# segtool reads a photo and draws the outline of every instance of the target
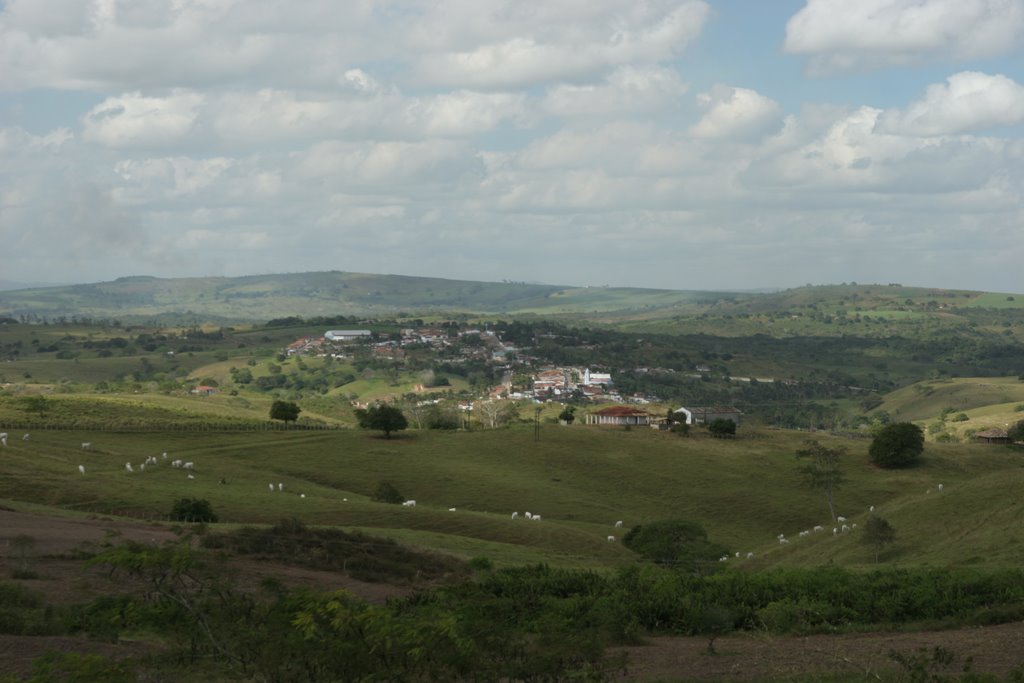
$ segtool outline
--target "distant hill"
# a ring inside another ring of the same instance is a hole
[[[259,321],[288,316],[305,317],[343,315],[392,316],[401,313],[416,315],[461,312],[485,314],[508,313],[575,314],[658,308],[708,299],[708,293],[632,288],[587,288],[505,282],[499,283],[332,271],[235,277],[183,278],[167,279],[144,276],[123,277],[111,282],[27,289],[0,293],[0,315],[45,317],[49,319],[77,317],[130,319],[161,318],[206,321]]]
[[[10,281],[0,279],[0,291],[6,291],[24,289],[47,287],[60,286],[56,283],[31,283]]]
[[[260,322],[282,317],[355,316],[376,317],[451,315],[535,315],[604,322],[648,332],[678,332],[680,324],[692,331],[731,336],[766,334],[773,336],[820,334],[827,336],[846,333],[891,334],[890,326],[926,322],[946,327],[973,323],[981,326],[1001,324],[1003,316],[1024,313],[1024,295],[886,285],[823,285],[768,292],[698,291],[619,287],[582,287],[511,282],[485,282],[410,276],[331,271],[234,277],[172,278],[134,276],[101,283],[39,287],[0,292],[0,316],[49,320],[93,318],[159,322],[165,324]]]

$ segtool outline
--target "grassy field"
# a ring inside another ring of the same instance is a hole
[[[625,532],[612,527],[617,519],[629,526],[666,518],[684,518],[702,523],[712,539],[739,553],[756,553],[748,567],[828,564],[867,565],[874,559],[854,533],[833,537],[823,494],[804,487],[794,456],[807,434],[769,431],[735,440],[683,437],[653,431],[545,426],[537,443],[530,428],[472,432],[408,432],[388,441],[357,430],[247,434],[36,432],[27,443],[15,433],[0,458],[0,498],[13,507],[30,503],[94,514],[119,514],[160,519],[180,497],[206,498],[227,523],[272,523],[292,515],[307,523],[359,528],[466,557],[485,555],[500,564],[543,561],[558,565],[608,567],[636,561],[631,552],[605,538]],[[837,496],[838,512],[861,523],[872,504],[896,527],[898,541],[885,559],[896,564],[1007,566],[1024,561],[1024,507],[1017,504],[1017,492],[1024,481],[1019,449],[930,444],[922,465],[908,470],[881,471],[866,462],[867,441],[846,441],[817,434],[824,443],[849,448],[844,464],[847,480]],[[369,497],[378,481],[389,481],[418,506],[410,508],[373,502]],[[195,480],[167,463],[175,458],[195,462]],[[818,523],[830,529],[800,540],[797,533]],[[511,512],[542,514],[543,521],[511,520]],[[160,461],[141,473],[139,464],[152,454]],[[779,532],[794,540],[788,547],[777,544]],[[270,492],[267,485],[281,482],[284,492]],[[92,451],[82,451],[81,441],[91,441]],[[125,472],[125,462],[133,462],[135,473]]]
[[[888,394],[877,410],[885,410],[895,419],[903,421],[929,421],[938,419],[944,410],[951,409],[956,412],[966,412],[977,417],[992,418],[970,426],[977,427],[981,424],[1001,427],[1010,420],[1002,419],[1013,413],[1015,405],[1024,403],[1024,382],[1015,377],[983,377],[979,378],[957,378],[919,382]]]

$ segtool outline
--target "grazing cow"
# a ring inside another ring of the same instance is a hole
[[[91,442],[82,442],[81,447],[84,450],[90,450],[91,448]]]
[[[79,465],[78,468],[79,472],[83,475],[85,474],[85,469],[84,465]]]
[[[613,542],[616,541],[616,537],[612,535],[610,535],[606,537],[609,542]]]

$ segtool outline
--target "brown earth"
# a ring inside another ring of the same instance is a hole
[[[960,661],[946,673],[960,671],[966,658],[973,658],[973,670],[1005,676],[1011,669],[1024,664],[1024,622],[997,626],[928,632],[821,635],[798,637],[740,634],[719,638],[715,643],[716,655],[707,654],[708,639],[699,637],[653,637],[645,645],[615,648],[628,654],[627,681],[761,681],[790,676],[842,672],[872,674],[899,670],[888,654],[893,650],[907,654],[939,646],[955,653]],[[125,591],[125,577],[112,577],[97,569],[83,569],[82,552],[93,552],[106,544],[129,540],[156,545],[179,537],[167,526],[100,517],[86,519],[49,517],[0,509],[0,580],[5,580],[22,562],[9,541],[21,533],[36,539],[27,559],[29,568],[39,575],[36,579],[15,581],[44,594],[49,604],[81,603],[99,595]],[[317,590],[345,589],[369,602],[381,604],[390,597],[407,595],[412,588],[361,582],[339,573],[300,568],[249,558],[233,559],[230,566],[240,588],[254,588],[263,578],[274,577],[288,587],[305,587]],[[0,673],[26,674],[32,660],[48,650],[127,656],[144,654],[146,647],[137,643],[104,643],[66,636],[36,637],[0,635]]]

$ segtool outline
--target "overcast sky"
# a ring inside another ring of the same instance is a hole
[[[474,279],[698,289],[779,287],[857,281],[1024,292],[1024,0],[0,0],[0,280],[90,283],[138,273],[165,277],[338,270]]]

